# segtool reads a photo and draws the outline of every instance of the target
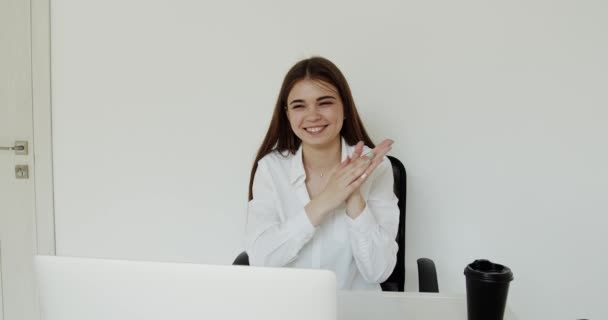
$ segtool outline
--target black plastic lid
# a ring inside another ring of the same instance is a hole
[[[513,274],[509,268],[503,265],[497,264],[484,259],[479,259],[470,264],[465,268],[464,273],[466,277],[488,282],[509,282],[513,280]]]

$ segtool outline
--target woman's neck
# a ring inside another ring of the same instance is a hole
[[[323,146],[312,146],[307,144],[303,144],[303,158],[304,166],[307,168],[324,174],[326,171],[331,169],[341,162],[341,140],[339,136],[335,141]]]

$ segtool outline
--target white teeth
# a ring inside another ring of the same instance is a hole
[[[316,127],[312,128],[306,128],[307,131],[314,133],[321,131],[324,127]]]

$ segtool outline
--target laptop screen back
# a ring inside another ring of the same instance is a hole
[[[328,271],[281,268],[265,268],[234,266],[217,266],[181,263],[172,263],[38,256],[35,261],[40,293],[41,308],[44,320],[120,320],[144,319],[148,320],[173,319],[187,320],[194,319],[264,319],[268,320],[301,319],[336,320],[336,282],[334,274]]]

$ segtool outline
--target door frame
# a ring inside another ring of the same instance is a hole
[[[50,0],[30,0],[31,30],[32,83],[33,131],[35,190],[35,214],[37,254],[44,255],[56,255],[56,249],[54,205],[53,168],[52,145],[52,118],[51,73],[51,41],[50,37],[51,21],[51,15]]]
[[[0,243],[0,320],[3,320],[4,318],[4,312],[3,297],[3,293],[2,274],[2,251],[1,241]]]

